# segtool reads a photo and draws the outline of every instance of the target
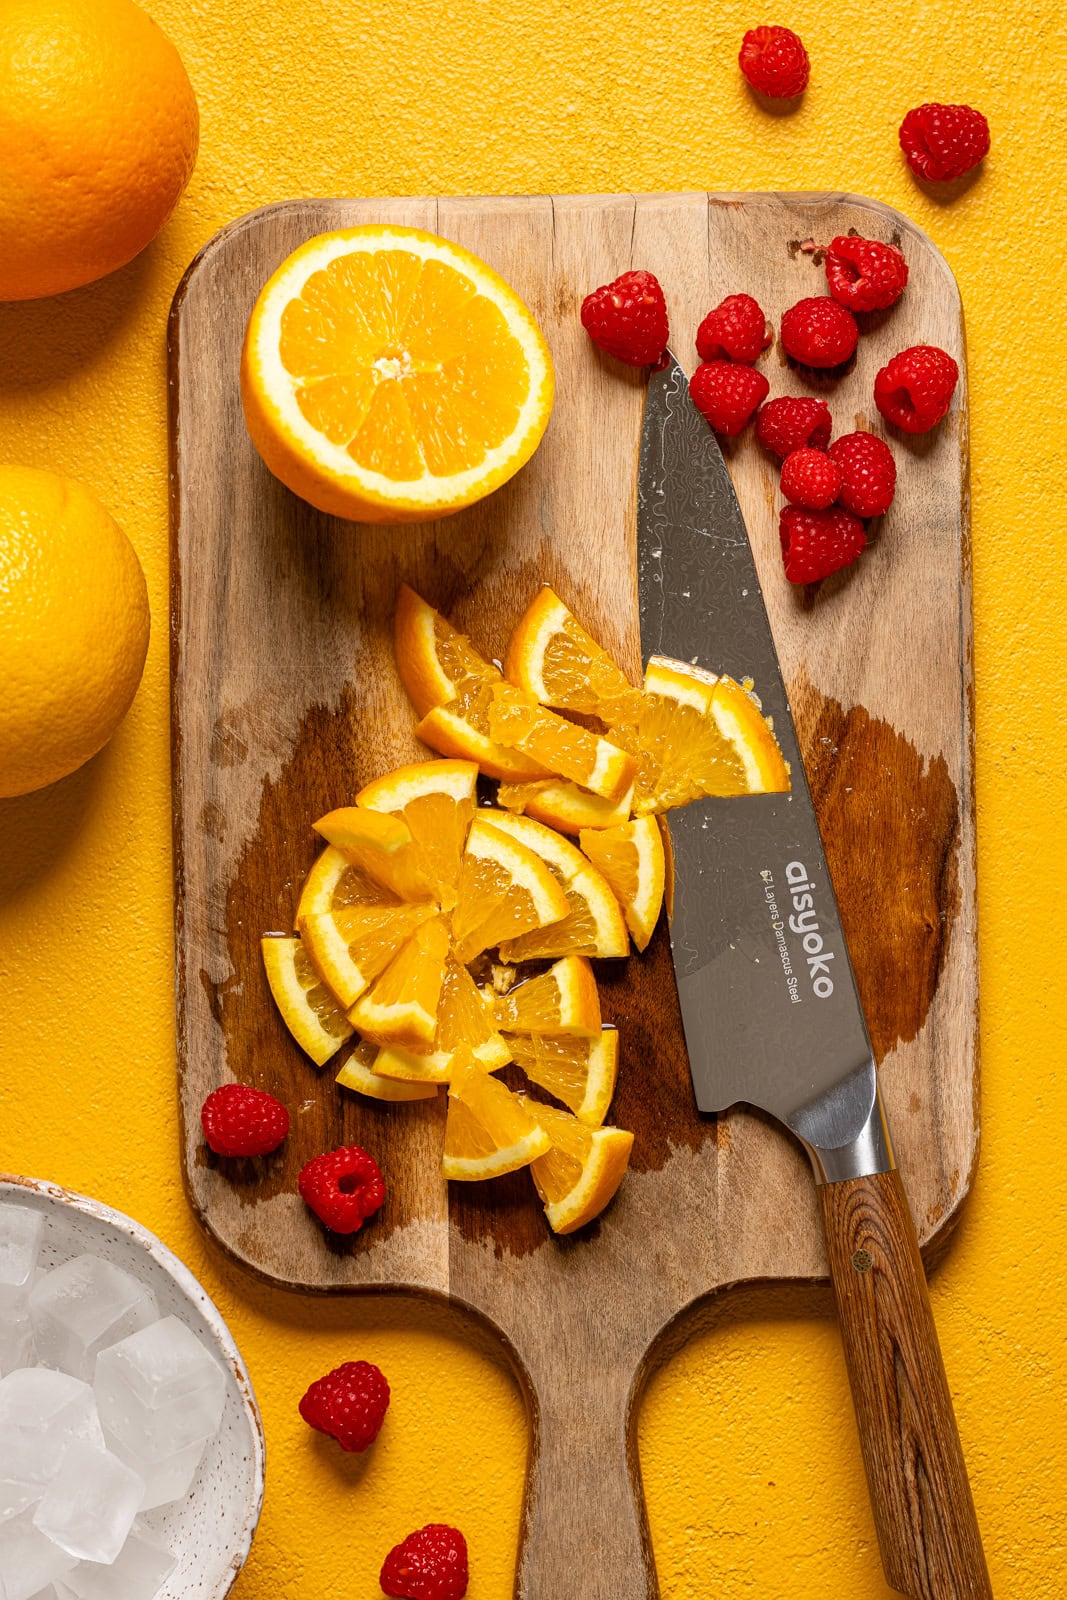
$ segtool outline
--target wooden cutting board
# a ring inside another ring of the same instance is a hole
[[[818,244],[850,229],[902,245],[912,276],[899,306],[867,317],[857,358],[846,374],[816,380],[841,431],[882,425],[871,402],[874,373],[899,348],[931,341],[963,361],[962,311],[950,270],[928,239],[896,213],[856,196],[692,195],[313,201],[274,205],[218,234],[192,264],[175,298],[170,330],[173,479],[172,647],[178,1042],[185,1182],[198,1217],[231,1257],[280,1284],[313,1291],[395,1288],[449,1295],[503,1335],[530,1402],[533,1442],[517,1592],[531,1600],[571,1600],[581,1570],[583,1600],[632,1600],[656,1593],[636,1470],[635,1401],[677,1315],[721,1287],[754,1280],[819,1281],[826,1271],[812,1182],[799,1147],[769,1121],[740,1109],[717,1119],[695,1113],[664,925],[646,955],[600,968],[606,1015],[620,1026],[623,1065],[612,1119],[636,1131],[633,1167],[612,1209],[581,1237],[551,1237],[526,1174],[449,1190],[439,1176],[444,1100],[391,1108],[337,1090],[292,1044],[269,999],[257,948],[262,931],[289,929],[299,883],[317,851],[310,823],[392,765],[423,756],[391,657],[391,619],[397,584],[406,578],[496,657],[537,586],[547,580],[630,671],[638,672],[634,488],[645,377],[595,353],[578,323],[582,295],[632,265],[654,270],[667,289],[676,352],[692,365],[697,322],[726,292],[752,291],[775,322],[798,297],[826,292]],[[896,504],[857,567],[809,590],[786,584],[777,547],[777,466],[749,436],[726,447],[753,542],[874,1041],[899,1158],[922,1242],[944,1238],[968,1190],[978,1153],[971,635],[965,379],[948,423],[925,437],[892,439],[900,473]],[[256,292],[285,255],[315,232],[373,220],[420,225],[481,254],[524,295],[545,331],[557,366],[557,407],[541,449],[520,476],[480,506],[435,525],[391,531],[336,522],[294,498],[261,465],[243,426],[238,390],[239,345]],[[356,1141],[379,1156],[390,1191],[385,1209],[351,1241],[328,1240],[296,1196],[296,1173],[311,1154]],[[276,1091],[295,1112],[285,1149],[262,1162],[219,1164],[204,1151],[197,1114],[206,1093],[233,1078]],[[774,393],[810,392],[776,347],[763,360]]]

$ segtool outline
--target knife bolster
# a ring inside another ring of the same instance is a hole
[[[866,1122],[855,1138],[848,1144],[833,1148],[820,1148],[804,1141],[818,1185],[832,1184],[891,1171],[896,1166],[879,1089]]]

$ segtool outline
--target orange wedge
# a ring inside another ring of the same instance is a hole
[[[535,853],[545,863],[563,889],[569,909],[563,918],[500,943],[500,958],[507,963],[539,959],[554,959],[570,953],[591,957],[618,957],[628,954],[629,946],[624,919],[609,883],[575,846],[547,827],[531,819],[498,811],[483,810],[479,815],[494,828],[513,837]]]
[[[322,982],[298,938],[268,935],[261,939],[261,951],[267,978],[274,1000],[293,1038],[318,1066],[324,1065],[352,1033],[353,1029],[332,993]]]
[[[618,1033],[612,1028],[604,1028],[596,1038],[585,1038],[562,1035],[511,1035],[509,1041],[512,1058],[531,1080],[546,1090],[570,1109],[580,1121],[594,1127],[602,1124],[610,1106],[617,1077],[619,1049]]]
[[[347,1011],[388,965],[400,948],[418,927],[435,915],[435,907],[427,902],[397,906],[351,905],[301,919],[299,925],[304,947],[318,973]]]
[[[609,830],[583,830],[580,836],[581,849],[596,864],[616,895],[637,948],[643,951],[651,939],[663,900],[665,883],[665,857],[664,844],[658,818],[648,815]]]
[[[626,720],[628,710],[639,695],[607,652],[589,635],[552,589],[545,585],[528,608],[511,636],[504,662],[505,677],[546,706],[599,716],[608,725]]]
[[[432,899],[436,887],[428,876],[419,851],[409,828],[403,819],[356,806],[349,806],[331,812],[314,823],[314,828],[344,855],[350,863],[403,900]]]
[[[457,698],[467,684],[499,682],[500,671],[476,651],[468,639],[405,583],[399,589],[394,619],[394,650],[398,674],[417,715],[421,718],[434,708],[446,705]]]
[[[600,828],[617,826],[628,819],[632,808],[633,790],[632,785],[617,802],[606,800],[571,782],[550,779],[501,783],[497,793],[497,804],[510,811],[527,815],[560,832],[576,836],[584,828]]]
[[[374,1069],[380,1048],[369,1041],[361,1041],[337,1073],[335,1081],[342,1086],[374,1099],[393,1103],[408,1102],[437,1097],[437,1086],[433,1083],[407,1083],[379,1075]]]
[[[596,984],[590,964],[584,957],[568,956],[559,960],[546,972],[520,983],[496,1001],[494,1019],[497,1027],[505,1033],[546,1033],[597,1037],[601,1031],[601,1012]]]
[[[353,1026],[374,1042],[414,1050],[431,1049],[436,1029],[437,1012],[449,949],[448,931],[440,917],[423,924],[402,947],[372,988],[361,997],[347,1014]]]
[[[414,1083],[439,1083],[451,1081],[455,1053],[466,1048],[486,1071],[496,1071],[511,1059],[511,1050],[495,1026],[492,1004],[479,990],[467,969],[450,954],[446,962],[437,1015],[437,1025],[431,1052],[418,1053],[393,1047],[381,1049],[375,1064],[376,1073],[396,1080]]]
[[[502,1083],[480,1068],[467,1051],[457,1059],[450,1087],[442,1169],[446,1179],[480,1180],[516,1170],[549,1151],[551,1140],[520,1099]]]
[[[461,857],[467,832],[475,813],[478,770],[473,762],[441,760],[407,765],[366,786],[355,799],[358,806],[401,817],[409,830],[427,879],[435,886],[438,903],[449,910],[457,898]]]
[[[663,812],[699,797],[739,795],[789,787],[788,773],[772,731],[756,704],[732,679],[722,679],[688,664],[653,656],[646,670],[644,693],[635,722],[612,729],[612,736],[635,753],[639,761],[633,810],[639,815]]]
[[[571,780],[607,800],[618,800],[634,780],[636,763],[633,757],[604,738],[541,707],[531,696],[509,684],[502,684],[493,689],[488,711],[490,733],[494,740],[508,748],[516,748],[552,773]]]
[[[526,844],[494,827],[479,814],[471,824],[466,843],[459,883],[459,899],[451,920],[455,954],[461,962],[468,963],[483,951],[529,931],[563,920],[569,912],[566,894],[549,867]]]
[[[360,904],[396,905],[400,901],[393,892],[375,881],[361,869],[351,864],[343,852],[334,846],[328,846],[319,855],[304,881],[297,909],[296,927],[302,918],[323,914],[346,905]]]
[[[632,1133],[616,1128],[590,1128],[566,1112],[527,1101],[528,1108],[550,1140],[552,1149],[532,1162],[531,1171],[550,1225],[556,1234],[568,1234],[588,1224],[602,1212],[618,1190],[628,1166],[633,1143]]]
[[[301,246],[283,262],[259,294],[246,331],[240,369],[241,392],[248,432],[268,467],[291,490],[327,513],[361,522],[423,521],[452,513],[478,500],[509,479],[533,453],[547,425],[553,398],[553,367],[545,340],[523,300],[485,262],[457,245],[421,230],[387,225],[368,225],[320,235]]]

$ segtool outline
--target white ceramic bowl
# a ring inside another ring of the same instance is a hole
[[[217,1308],[191,1273],[162,1242],[136,1222],[110,1207],[44,1181],[0,1175],[0,1201],[13,1200],[43,1212],[45,1220],[40,1263],[46,1268],[59,1265],[79,1253],[90,1252],[123,1267],[154,1290],[161,1314],[177,1316],[223,1364],[229,1378],[221,1431],[208,1446],[192,1488],[185,1500],[144,1514],[146,1524],[156,1529],[175,1553],[178,1564],[160,1594],[160,1600],[220,1600],[228,1594],[247,1557],[262,1508],[265,1457],[262,1424],[249,1376],[234,1342]]]

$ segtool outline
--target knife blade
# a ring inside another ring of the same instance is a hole
[[[700,800],[671,813],[675,895],[669,929],[696,1104],[705,1113],[747,1103],[776,1117],[802,1141],[813,1165],[882,1560],[891,1585],[918,1600],[984,1600],[992,1594],[912,1221],[893,1159],[878,1087],[876,1066],[746,527],[728,470],[713,434],[690,400],[686,375],[675,358],[650,380],[642,432],[637,498],[638,590],[644,660],[660,654],[736,678],[751,677],[792,773],[790,793]]]

